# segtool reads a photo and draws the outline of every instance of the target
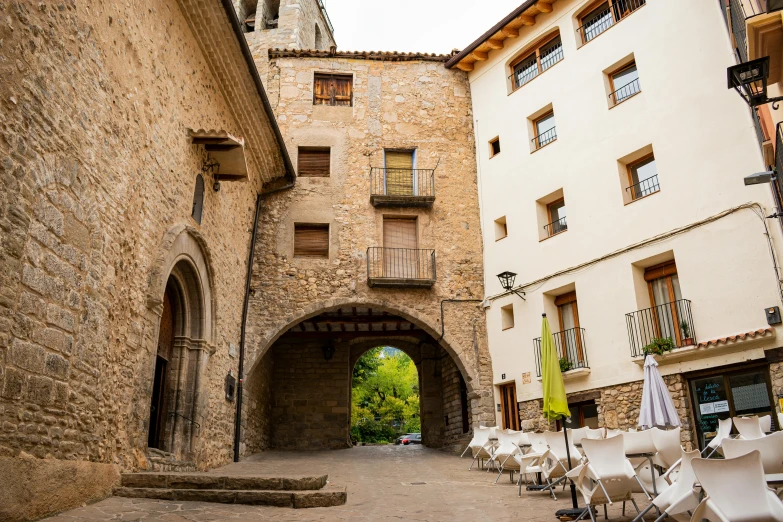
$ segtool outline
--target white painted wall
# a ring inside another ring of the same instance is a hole
[[[494,51],[470,73],[479,162],[487,295],[503,292],[495,275],[507,269],[517,273],[517,285],[531,282],[746,203],[758,202],[767,215],[775,211],[769,185],[744,187],[742,177],[764,169],[748,108],[736,93],[726,88],[726,67],[734,64],[728,34],[718,1],[653,0],[584,46],[578,47],[575,15],[588,1],[557,0],[552,13],[538,16],[534,26],[522,28],[519,37],[505,40],[505,49]],[[692,301],[697,342],[766,327],[764,308],[782,304],[763,222],[751,209],[744,209],[691,231],[524,289],[526,301],[512,295],[496,299],[486,312],[495,383],[516,380],[519,401],[542,397],[535,373],[533,338],[540,336],[541,313],[548,310],[553,332],[559,330],[555,304],[543,294],[572,284],[576,288],[581,325],[585,330],[591,373],[586,378],[566,381],[568,393],[643,379],[642,368],[631,359],[625,314],[649,306],[646,288],[638,270],[635,288],[633,263],[672,251],[677,264],[683,297]],[[507,94],[508,63],[532,42],[559,25],[565,59],[513,93]],[[661,191],[625,206],[618,159],[651,144],[655,154]],[[609,110],[604,70],[633,53],[639,72],[642,93]],[[540,242],[536,200],[562,188],[567,206],[568,231]],[[531,131],[527,118],[549,104],[554,107],[558,140],[533,154],[530,150]],[[747,345],[751,352],[700,358],[694,362],[661,366],[662,373],[686,371],[760,355],[762,349],[782,344],[771,336]],[[513,302],[516,326],[503,332],[500,321],[500,308]],[[509,236],[496,242],[493,221],[506,215]],[[777,220],[766,220],[777,248],[783,245]],[[500,135],[501,153],[489,160],[488,140]],[[533,382],[523,385],[522,374],[530,371]]]

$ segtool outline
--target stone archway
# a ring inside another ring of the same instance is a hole
[[[194,460],[206,402],[203,379],[210,355],[215,351],[212,336],[214,321],[214,301],[208,252],[203,239],[192,227],[180,225],[174,227],[165,235],[160,254],[151,273],[147,299],[149,313],[154,316],[152,324],[157,325],[153,343],[149,347],[150,358],[147,402],[150,406],[146,424],[149,446],[173,454],[180,460]],[[152,430],[157,430],[157,438],[153,435]]]
[[[288,318],[279,330],[270,332],[260,346],[254,342],[257,351],[249,351],[245,399],[247,406],[243,413],[246,424],[243,434],[244,454],[270,448],[343,448],[350,445],[350,393],[352,369],[359,356],[371,347],[383,344],[402,348],[418,363],[422,392],[422,431],[425,444],[434,447],[462,445],[469,436],[464,426],[486,420],[479,414],[485,411],[491,413],[491,394],[479,393],[480,387],[472,346],[451,345],[449,335],[442,336],[419,312],[391,307],[387,302],[332,300],[325,307],[316,305],[296,318]],[[464,408],[472,414],[471,422],[463,422],[460,401],[470,402]],[[448,392],[444,384],[444,373],[448,378]],[[461,393],[460,384],[472,393]]]

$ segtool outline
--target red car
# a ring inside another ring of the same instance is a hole
[[[421,437],[421,433],[412,433],[399,437],[397,440],[397,444],[407,445],[412,444],[422,444]]]

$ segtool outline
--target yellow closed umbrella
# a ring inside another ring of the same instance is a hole
[[[546,314],[542,314],[541,350],[543,397],[543,416],[550,421],[570,417],[567,399],[558,356],[554,346],[552,334]]]

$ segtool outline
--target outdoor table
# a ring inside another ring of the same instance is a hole
[[[768,485],[779,486],[783,486],[783,473],[774,473],[772,474],[765,474],[765,478]]]
[[[650,465],[652,478],[653,490],[655,496],[658,496],[656,483],[655,470],[652,458],[656,453],[652,453],[649,452],[645,453],[626,454],[626,458],[646,458]]]

